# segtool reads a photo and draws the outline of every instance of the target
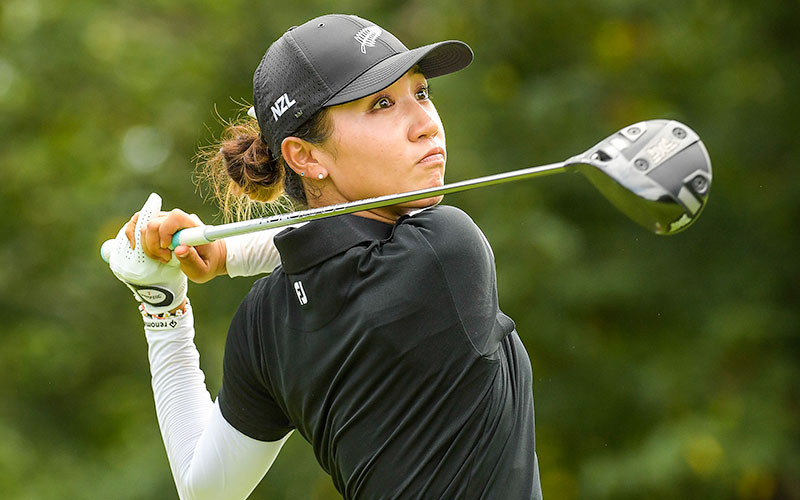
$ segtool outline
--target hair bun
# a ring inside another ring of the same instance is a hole
[[[268,148],[262,141],[259,135],[249,130],[232,130],[234,133],[232,138],[223,142],[221,150],[227,172],[229,176],[238,186],[243,194],[254,200],[268,203],[273,201],[283,194],[283,185],[284,171],[271,154]]]

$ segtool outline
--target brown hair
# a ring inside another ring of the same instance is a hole
[[[221,121],[225,127],[217,144],[201,148],[197,156],[196,178],[199,185],[206,184],[209,189],[208,196],[215,198],[226,221],[247,219],[266,213],[278,213],[297,206],[307,207],[306,191],[300,177],[289,167],[279,151],[275,155],[262,139],[257,120],[246,114],[246,107],[233,121]],[[326,108],[322,108],[297,130],[293,135],[314,144],[321,144],[331,136],[333,127]]]

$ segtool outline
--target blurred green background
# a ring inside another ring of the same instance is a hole
[[[354,1],[273,2],[158,0],[4,0],[0,6],[0,305],[0,372],[5,388],[0,409],[0,497],[7,499],[176,499],[155,418],[141,321],[130,295],[98,258],[99,243],[112,236],[153,190],[161,193],[167,208],[178,206],[212,223],[220,221],[214,206],[203,202],[192,183],[193,155],[222,129],[214,113],[229,119],[252,94],[252,73],[269,43],[290,26],[327,12],[356,13],[383,25],[412,47],[447,38],[465,39],[475,50],[476,61],[465,71],[433,81],[433,95],[448,131],[450,181],[562,160],[632,122],[661,117],[685,121],[703,137],[713,161],[715,177],[708,208],[692,229],[673,237],[653,236],[617,212],[580,176],[563,175],[450,196],[445,202],[465,209],[486,233],[496,253],[501,306],[515,321],[533,361],[538,445],[544,494],[549,499],[715,498],[753,500],[800,498],[800,327],[797,247],[800,217],[799,148],[800,31],[797,2],[594,0],[568,2],[448,0],[362,3]],[[203,366],[213,395],[219,388],[222,348],[229,318],[254,279],[221,279],[191,287]],[[325,499],[338,497],[305,441],[294,435],[252,498]]]

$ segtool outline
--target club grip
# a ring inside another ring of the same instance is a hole
[[[113,248],[113,246],[116,242],[115,238],[107,240],[101,245],[100,252],[101,257],[104,262],[109,263],[109,258]]]
[[[181,245],[196,246],[211,243],[212,240],[207,239],[205,236],[205,232],[206,226],[198,226],[180,230],[174,234],[172,240],[170,248],[174,250],[176,247]]]
[[[176,232],[173,236],[170,249],[173,249],[180,245],[196,246],[210,243],[212,241],[205,238],[204,234],[205,226],[199,226],[197,227],[187,228]],[[117,244],[115,239],[108,239],[100,246],[100,256],[104,262],[109,263],[110,254],[113,250],[113,245]]]

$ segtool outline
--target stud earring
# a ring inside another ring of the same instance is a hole
[[[324,174],[320,173],[318,175],[318,179],[321,180],[324,178]]]
[[[301,177],[304,177],[305,176],[305,172],[301,172]]]

